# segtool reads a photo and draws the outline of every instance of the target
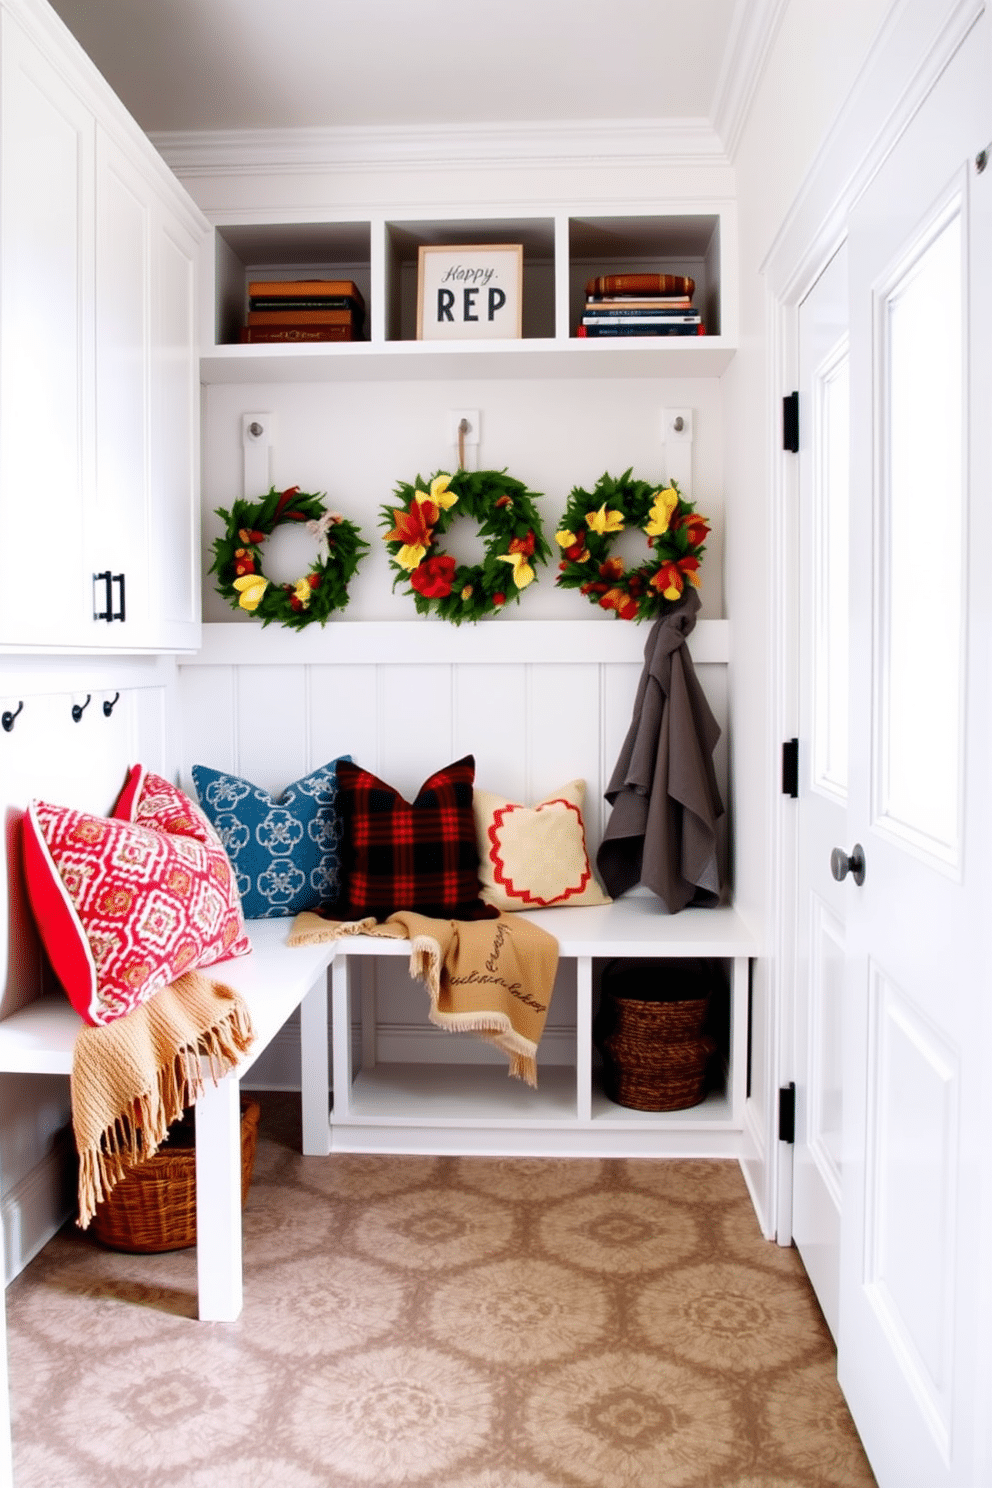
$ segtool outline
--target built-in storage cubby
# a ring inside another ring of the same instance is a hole
[[[290,224],[229,225],[215,229],[215,251],[214,338],[217,345],[238,344],[248,308],[248,286],[252,279],[340,279],[353,281],[361,293],[369,313],[372,296],[370,257],[371,228],[369,222],[297,222]]]
[[[201,374],[205,383],[504,376],[547,377],[721,375],[737,345],[736,226],[731,202],[709,209],[522,212],[504,215],[394,214],[337,220],[217,223],[212,258],[205,267],[208,286]],[[520,244],[523,250],[522,331],[519,339],[458,338],[426,341],[417,339],[418,257],[421,246]],[[250,280],[315,278],[350,279],[359,287],[367,306],[364,338],[351,343],[239,345]],[[706,335],[578,337],[587,281],[596,275],[645,272],[685,274],[696,281],[694,303],[702,312]]]
[[[418,258],[420,246],[448,246],[518,244],[523,248],[522,338],[553,338],[555,330],[554,259],[555,229],[554,219],[522,218],[518,219],[394,222],[386,223],[386,341],[411,341],[417,339]]]
[[[598,276],[652,272],[689,276],[695,281],[694,306],[701,311],[707,336],[721,336],[721,256],[720,217],[713,214],[668,216],[578,216],[568,219],[569,327],[573,336],[581,320],[588,280]]]
[[[537,1089],[507,1077],[505,1058],[494,1062],[438,1057],[414,1062],[389,1058],[379,1034],[373,961],[410,954],[407,943],[358,936],[341,939],[333,967],[333,1105],[331,1113],[331,1145],[334,1150],[592,1156],[739,1156],[746,1094],[748,961],[755,948],[752,937],[731,908],[686,910],[679,916],[660,915],[648,901],[635,899],[596,909],[543,910],[527,915],[557,937],[562,962],[574,962],[574,981],[555,991],[570,998],[564,1017],[574,1031],[546,1061],[540,1058]],[[597,992],[603,969],[616,954],[655,957],[680,956],[686,949],[711,963],[716,987],[708,1028],[714,1036],[713,1076],[699,1102],[682,1110],[646,1110],[616,1103],[607,1093],[594,1037]]]

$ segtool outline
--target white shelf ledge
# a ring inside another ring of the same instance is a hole
[[[621,346],[612,339],[527,339],[511,342],[433,342],[399,341],[385,343],[329,344],[321,343],[294,347],[290,352],[280,345],[226,345],[205,349],[200,358],[200,377],[203,384],[241,384],[358,381],[423,381],[516,378],[554,379],[692,377],[721,377],[736,350],[720,336],[699,337],[626,338]]]
[[[613,618],[533,621],[517,620],[510,614],[458,627],[430,617],[407,621],[361,621],[331,620],[325,627],[311,626],[291,637],[293,664],[373,665],[386,661],[396,665],[424,663],[425,625],[431,627],[430,660],[442,664],[525,664],[539,657],[542,665],[641,663],[650,625],[625,622]],[[181,658],[181,666],[284,665],[287,661],[286,633],[280,625],[261,626],[255,619],[247,618],[203,625],[200,652]],[[695,665],[724,664],[730,661],[730,622],[723,619],[699,620],[687,642]]]

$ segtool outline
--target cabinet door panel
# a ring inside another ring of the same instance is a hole
[[[0,124],[0,279],[0,405],[3,411],[3,438],[0,442],[0,517],[6,550],[18,557],[7,566],[0,594],[0,644],[48,644],[61,641],[84,643],[92,612],[92,584],[80,564],[87,498],[88,439],[87,369],[91,356],[92,223],[94,128],[90,115],[59,74],[41,57],[7,16],[3,16]]]
[[[163,647],[195,647],[200,641],[200,551],[198,517],[199,381],[195,315],[195,268],[199,246],[193,237],[159,208],[153,238],[153,289],[151,471],[153,530],[149,583],[156,615],[156,639]]]
[[[104,624],[94,640],[117,645],[148,642],[149,601],[147,581],[150,497],[149,398],[151,204],[145,184],[121,152],[100,132],[97,142],[97,237],[95,338],[96,356],[96,451],[94,500],[87,535],[88,562],[94,572],[124,573],[126,582],[125,620]]]

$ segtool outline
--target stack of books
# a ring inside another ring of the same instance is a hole
[[[240,334],[241,343],[278,342],[347,342],[362,339],[365,314],[365,302],[356,285],[350,280],[259,280],[248,283],[249,307],[246,324]]]
[[[650,273],[627,273],[597,276],[586,284],[587,297],[581,322],[575,334],[580,337],[625,336],[693,336],[706,334],[700,311],[691,305],[696,282],[691,277],[672,274]]]

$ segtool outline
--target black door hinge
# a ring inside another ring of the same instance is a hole
[[[799,394],[797,390],[783,397],[783,418],[782,422],[783,446],[784,451],[795,453],[799,452]]]
[[[782,762],[781,769],[782,793],[794,799],[798,799],[799,789],[799,742],[797,737],[783,742],[782,747]]]
[[[796,1087],[795,1082],[790,1082],[788,1086],[781,1087],[779,1091],[779,1140],[793,1145],[795,1138],[795,1121]]]

